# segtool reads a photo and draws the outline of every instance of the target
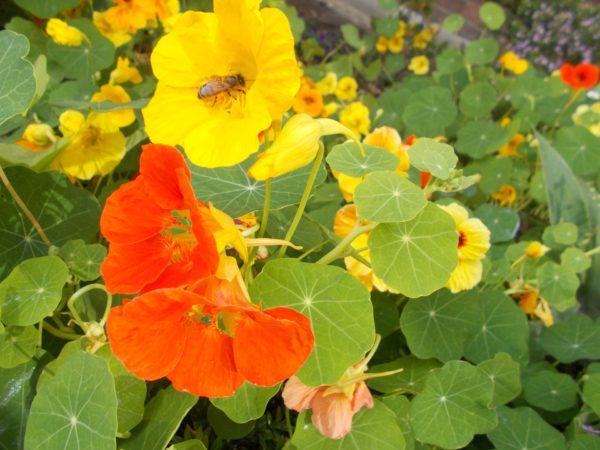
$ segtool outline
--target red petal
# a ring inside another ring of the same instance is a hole
[[[186,313],[197,300],[197,296],[182,290],[171,289],[155,291],[145,294],[122,306],[112,308],[109,314],[107,324],[107,331],[113,353],[122,361],[126,368],[141,378],[148,380],[155,380],[168,374],[177,364],[183,352],[186,341],[186,326],[188,322]]]
[[[187,328],[187,341],[180,360],[174,370],[169,373],[168,377],[172,382],[175,389],[188,392],[194,395],[209,397],[223,397],[232,395],[243,382],[242,378],[237,372],[234,360],[232,344],[232,338],[218,330],[215,326],[196,323]]]
[[[175,210],[185,209],[183,196],[180,190],[178,178],[176,174],[178,170],[182,170],[189,183],[190,177],[190,172],[182,155],[176,148],[164,145],[156,144],[144,145],[140,161],[140,174],[149,197],[153,199],[157,204],[166,209]]]
[[[289,308],[275,308],[263,312],[249,313],[242,313],[242,318],[235,329],[234,350],[236,364],[240,373],[247,381],[260,386],[271,386],[295,374],[312,351],[314,340],[309,318]]]

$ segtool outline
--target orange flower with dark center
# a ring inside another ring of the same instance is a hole
[[[297,93],[292,106],[294,111],[298,113],[305,113],[312,117],[317,117],[321,115],[324,107],[322,94],[317,89],[304,87]]]
[[[162,289],[149,292],[109,311],[107,330],[113,352],[131,372],[146,380],[155,380],[166,376],[176,389],[204,397],[222,397],[232,395],[245,380],[259,386],[272,386],[293,375],[302,365],[312,350],[314,339],[309,318],[289,308],[275,308],[263,311],[248,300],[237,278],[230,281],[212,276],[201,281],[192,292],[181,289]]]
[[[123,185],[108,198],[101,219],[101,232],[110,243],[108,256],[102,266],[101,271],[109,291],[123,293],[145,292],[153,289],[184,286],[198,279],[215,273],[220,262],[212,229],[211,217],[207,206],[195,198],[190,182],[190,173],[182,156],[175,148],[161,145],[145,145],[140,161],[140,175],[135,180]]]
[[[598,82],[600,78],[600,68],[593,64],[586,63],[575,66],[569,64],[565,64],[561,67],[560,72],[562,81],[574,89],[578,89],[582,88],[587,89],[594,87]]]

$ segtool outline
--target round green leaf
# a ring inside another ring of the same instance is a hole
[[[465,22],[464,18],[461,14],[455,13],[446,17],[443,22],[443,28],[449,32],[457,32],[461,30]]]
[[[582,359],[596,359],[600,358],[600,323],[591,319],[587,316],[579,314],[574,314],[548,328],[543,328],[540,340],[540,344],[548,353],[561,362],[566,363],[570,363]]]
[[[359,50],[365,46],[364,42],[360,37],[358,28],[352,24],[345,24],[340,27],[340,30],[344,39],[349,45],[358,50]]]
[[[373,409],[362,408],[352,419],[352,430],[340,440],[329,439],[320,434],[309,420],[308,413],[300,413],[291,442],[296,448],[304,450],[363,450],[367,449],[388,450],[404,450],[406,445],[403,434],[398,426],[395,413],[379,401],[375,400]]]
[[[354,193],[354,199],[359,216],[368,220],[382,223],[395,222],[404,222],[412,219],[425,208],[427,202],[425,193],[422,189],[395,172],[373,172],[362,183],[358,185]]]
[[[583,401],[593,410],[596,415],[600,416],[600,373],[596,373],[594,374],[588,375],[583,388],[582,397]]]
[[[385,69],[391,74],[395,74],[399,72],[404,69],[406,65],[404,57],[402,54],[397,54],[389,53],[385,58],[384,65]]]
[[[25,57],[29,51],[29,42],[25,36],[8,30],[0,31],[0,79],[3,81],[0,85],[0,99],[2,99],[2,107],[0,110],[0,125],[12,117],[27,111],[34,97],[36,90],[36,81],[34,75],[34,67]]]
[[[537,276],[541,295],[547,300],[549,304],[555,307],[560,311],[564,311],[576,305],[577,303],[575,295],[580,283],[577,274],[570,269],[552,262],[547,262],[537,270]]]
[[[600,148],[600,138],[594,135],[584,127],[577,126],[559,128],[556,140],[555,147],[570,166],[576,175],[585,176],[597,175],[600,170],[600,153],[597,148]]]
[[[210,399],[211,403],[226,414],[228,418],[237,423],[244,423],[262,417],[265,411],[268,402],[279,390],[280,384],[270,387],[261,387],[245,382],[231,397],[215,398]]]
[[[421,137],[436,137],[445,133],[445,128],[453,122],[457,113],[456,107],[453,100],[451,91],[446,88],[436,86],[432,86],[421,90],[412,95],[403,113],[402,118],[409,129],[409,132]]]
[[[522,389],[521,385],[520,370],[520,365],[516,362],[507,353],[497,353],[494,358],[479,363],[478,366],[490,379],[494,385],[493,398],[491,406],[497,406],[508,403],[519,395]]]
[[[372,346],[375,338],[373,311],[367,289],[354,277],[338,267],[310,264],[291,259],[281,259],[268,262],[250,287],[251,298],[266,309],[274,307],[290,307],[305,315],[311,320],[315,341],[312,353],[297,374],[304,384],[311,386],[334,384],[348,367],[357,363]]]
[[[53,256],[47,256],[27,260],[23,262],[13,270],[5,280],[0,283],[0,307],[2,321],[6,324],[20,326],[33,325],[51,314],[58,305],[62,297],[62,289],[68,279],[69,274],[67,266],[60,258]]]
[[[424,387],[426,377],[432,370],[441,367],[442,364],[436,359],[420,359],[413,355],[409,355],[390,362],[373,366],[369,372],[375,373],[403,369],[402,371],[395,374],[379,378],[372,379],[367,382],[369,387],[385,394],[404,390],[410,392],[420,392]]]
[[[430,444],[444,448],[461,448],[465,446],[473,439],[474,435],[488,432],[496,426],[497,420],[496,413],[487,406],[492,402],[493,384],[487,375],[478,368],[462,361],[450,361],[441,368],[430,372],[426,380],[424,390],[415,396],[411,404],[411,422],[417,441]]]
[[[561,255],[561,266],[566,269],[574,271],[579,273],[584,272],[591,267],[591,258],[584,252],[581,249],[573,247],[569,247]]]
[[[460,153],[478,159],[497,151],[500,146],[503,145],[507,138],[506,132],[496,122],[471,122],[459,129],[457,133],[458,139],[455,145],[456,150]]]
[[[37,174],[27,169],[13,166],[5,171],[14,188],[44,230],[52,244],[59,246],[72,239],[82,239],[87,242],[97,239],[100,206],[96,198],[88,191],[73,186],[65,176],[55,172],[48,172]],[[0,185],[0,255],[0,279],[4,277],[11,269],[25,259],[48,254],[48,248],[42,241],[32,225],[23,214],[3,185]]]
[[[439,73],[445,75],[451,75],[465,68],[465,62],[464,57],[461,52],[452,48],[448,48],[443,50],[440,54],[436,56],[436,67]]]
[[[11,326],[4,328],[0,321],[0,368],[12,368],[24,363],[30,361],[35,352],[36,348],[39,344],[40,336],[39,332],[34,326],[22,327],[15,327]]]
[[[60,367],[53,378],[41,386],[33,401],[25,435],[25,447],[31,450],[57,448],[68,450],[86,448],[114,450],[117,430],[117,400],[113,378],[106,362],[99,357],[83,352],[74,355]]]
[[[524,394],[526,401],[534,406],[548,411],[552,411],[556,412],[570,408],[576,405],[577,401],[577,386],[575,382],[569,375],[550,371],[551,370],[543,370],[526,377],[523,382]]]
[[[496,90],[488,83],[473,83],[468,86],[461,92],[459,105],[461,111],[466,117],[477,118],[485,116],[493,110],[496,104]]]
[[[393,170],[399,165],[399,158],[386,149],[365,144],[363,143],[364,157],[354,141],[348,141],[344,143],[334,146],[327,156],[327,162],[332,169],[353,177],[361,177],[371,172],[386,170]]]
[[[576,225],[568,222],[565,222],[547,227],[544,231],[542,238],[543,242],[549,246],[555,248],[563,246],[573,245],[577,242],[578,234],[578,229]]]
[[[495,2],[491,1],[487,1],[481,6],[479,10],[479,16],[482,22],[491,30],[497,30],[501,27],[505,20],[505,14],[503,8]]]
[[[66,243],[59,251],[59,255],[67,264],[71,272],[80,279],[86,281],[93,281],[100,277],[100,267],[106,257],[107,251],[106,247],[100,244],[86,244],[81,240],[73,240]]]
[[[499,49],[499,43],[494,39],[480,39],[470,43],[466,46],[465,53],[466,60],[468,64],[477,65],[485,65],[493,61],[497,56]]]
[[[473,323],[473,327],[476,332],[468,339],[465,350],[465,358],[478,363],[487,359],[493,358],[496,353],[505,352],[512,356],[514,360],[520,361],[527,357],[528,349],[529,328],[526,317],[512,299],[501,292],[487,291],[480,295],[479,300],[480,313],[476,322]]]
[[[410,221],[400,223],[380,224],[373,230],[369,239],[370,252],[374,273],[388,285],[404,295],[412,298],[428,295],[444,286],[455,268],[458,260],[456,227],[454,221],[445,211],[430,202],[422,212]]]
[[[419,138],[413,145],[409,147],[408,152],[411,165],[422,171],[430,172],[434,176],[443,180],[449,178],[458,161],[458,159],[452,147],[448,144],[436,142],[435,140],[427,138]]]
[[[521,450],[525,449],[546,450],[566,450],[565,439],[563,435],[544,420],[531,408],[525,407],[512,409],[507,407],[500,407],[498,410],[499,424],[497,428],[490,432],[487,436],[497,449],[506,450]]]
[[[380,399],[388,408],[395,412],[397,423],[404,436],[404,438],[406,445],[406,450],[414,450],[415,446],[415,441],[410,422],[410,402],[407,397],[398,395],[393,396],[383,397]]]
[[[444,289],[439,291],[424,299],[409,300],[404,308],[401,318],[401,330],[406,337],[408,346],[412,353],[420,358],[436,358],[443,362],[455,359],[460,359],[463,355],[465,342],[471,325],[477,318],[477,295],[469,291],[456,295]]]
[[[491,232],[491,242],[496,243],[510,241],[514,238],[520,226],[520,219],[518,213],[512,209],[508,208],[500,207],[490,204],[483,204],[474,211],[474,215],[482,221]]]
[[[256,156],[251,156],[245,161],[235,166],[212,169],[202,168],[189,163],[192,176],[192,185],[197,197],[205,202],[211,202],[217,207],[233,217],[239,217],[247,213],[261,210],[264,204],[265,190],[265,182],[254,180],[247,175],[248,168],[256,161]],[[271,180],[271,209],[278,209],[299,203],[311,170],[310,165]],[[320,185],[326,178],[326,171],[320,167],[313,189]]]

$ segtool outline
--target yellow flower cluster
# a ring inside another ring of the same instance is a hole
[[[500,57],[499,62],[503,69],[507,70],[515,74],[519,75],[527,71],[529,66],[527,60],[520,58],[514,53],[509,51],[505,53]]]
[[[383,36],[379,36],[375,46],[377,51],[382,54],[388,51],[392,53],[400,53],[404,49],[406,28],[407,28],[406,23],[403,19],[399,22],[399,26],[396,32],[390,37]]]
[[[575,124],[587,128],[593,135],[600,137],[600,102],[596,102],[590,105],[587,104],[578,106],[575,112],[572,116],[572,119]]]
[[[95,11],[93,17],[93,22],[97,29],[117,47],[129,42],[133,34],[142,28],[151,27],[156,27],[159,20],[167,31],[173,26],[179,14],[180,8],[179,0],[114,0],[115,5],[102,12]]]
[[[458,264],[451,276],[446,287],[453,293],[455,293],[472,288],[478,284],[482,276],[482,261],[485,257],[486,253],[490,247],[490,232],[484,224],[477,218],[469,218],[468,211],[463,207],[456,203],[445,206],[439,206],[443,209],[454,219],[459,237],[458,240]]]

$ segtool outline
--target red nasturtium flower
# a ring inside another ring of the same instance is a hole
[[[183,157],[175,148],[162,145],[145,145],[140,160],[140,175],[134,180],[123,185],[108,198],[101,219],[101,232],[110,243],[108,256],[102,266],[101,271],[109,291],[123,293],[145,292],[159,288],[180,287],[198,279],[215,273],[220,262],[214,237],[210,230],[211,218],[208,207],[195,198],[190,181],[190,173]]]
[[[149,292],[121,306],[113,308],[108,317],[107,330],[113,352],[131,372],[146,380],[154,380],[165,376],[171,380],[176,389],[207,397],[220,397],[232,395],[245,380],[260,386],[272,386],[296,373],[311,352],[314,340],[309,319],[303,315],[289,308],[275,308],[264,311],[249,301],[239,275],[231,280],[210,276],[192,286],[193,291],[178,289],[162,289]],[[233,268],[240,274],[233,260]]]
[[[574,89],[578,89],[582,88],[587,89],[594,87],[598,83],[600,76],[600,68],[593,64],[585,63],[574,66],[570,64],[565,64],[560,68],[560,73],[562,81]]]

